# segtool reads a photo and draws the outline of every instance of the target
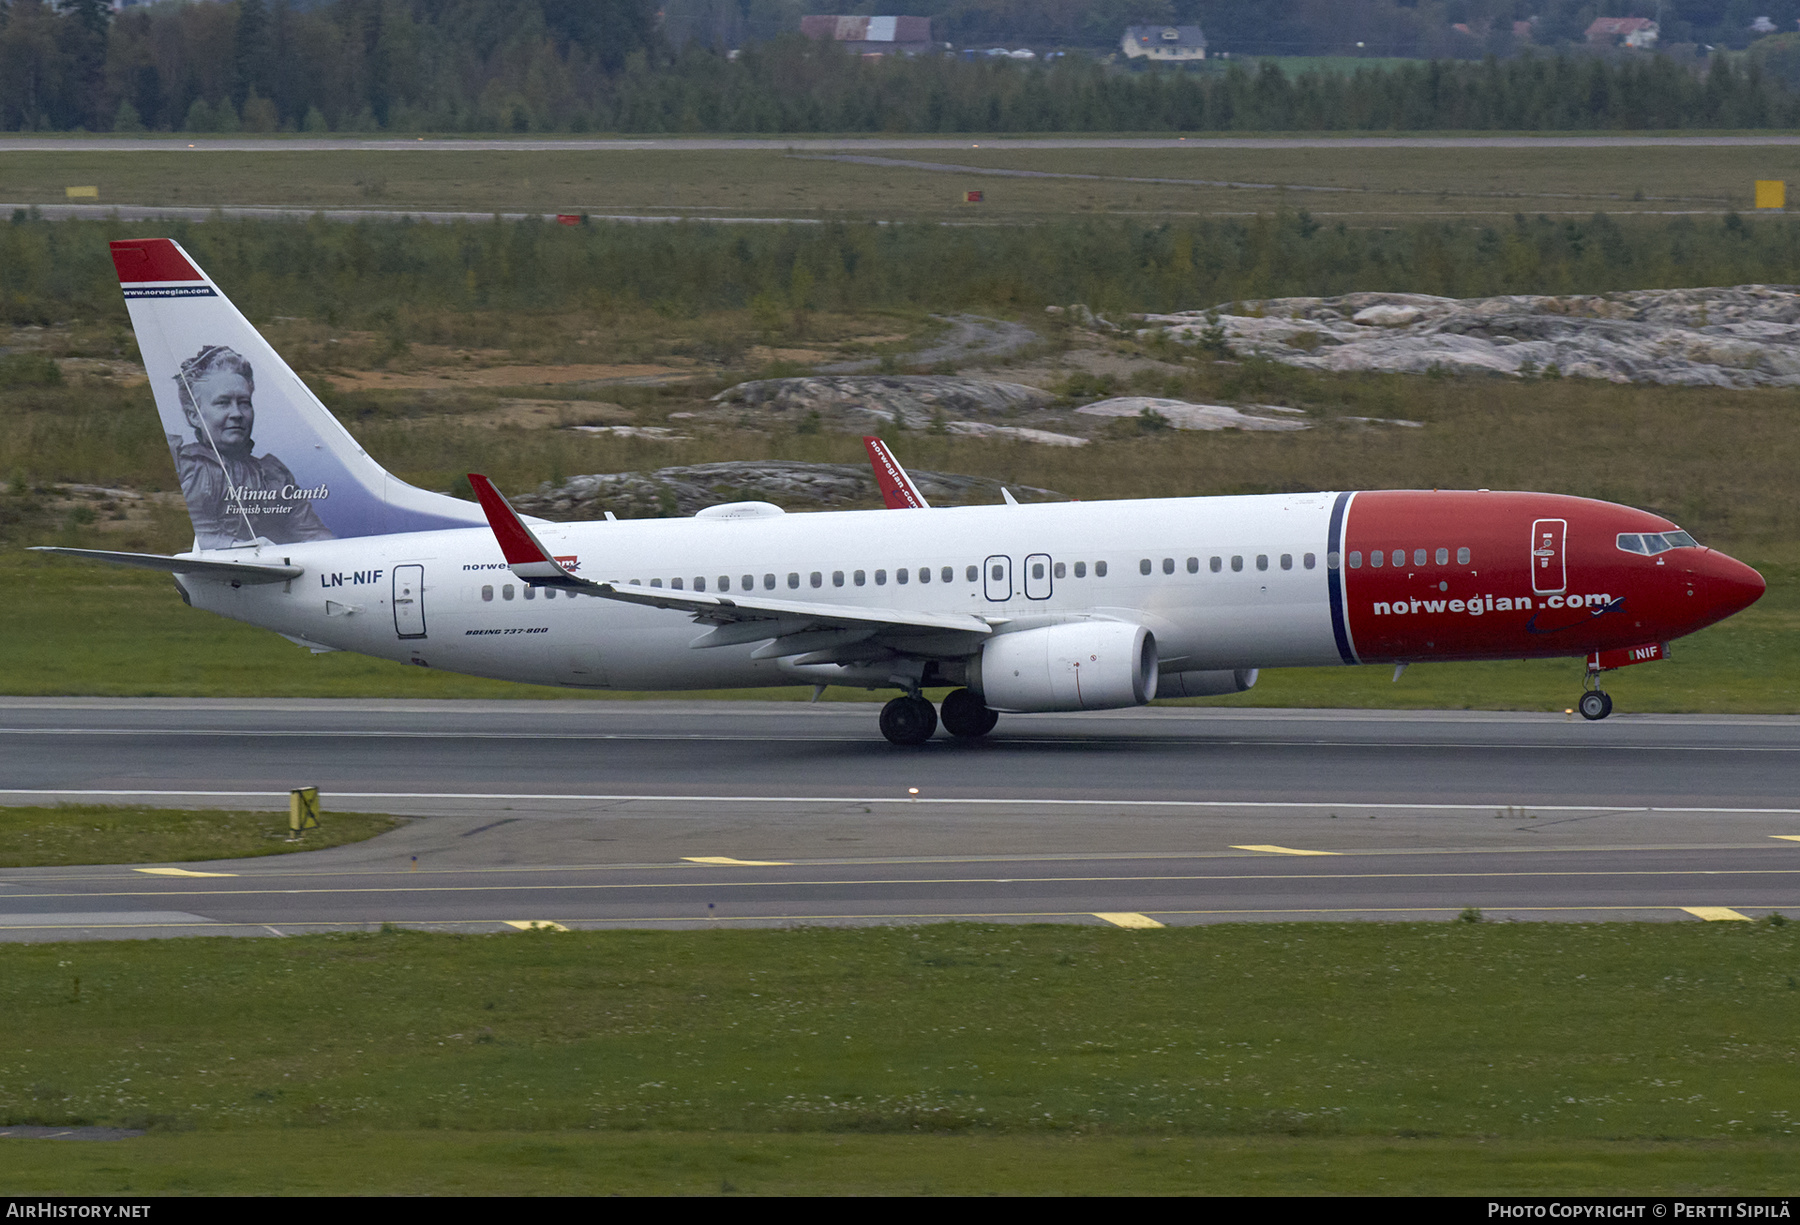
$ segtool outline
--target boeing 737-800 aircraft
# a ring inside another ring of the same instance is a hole
[[[1227,694],[1251,687],[1262,667],[1585,656],[1584,717],[1605,718],[1612,702],[1596,683],[1602,670],[1664,657],[1667,642],[1744,609],[1764,592],[1762,577],[1654,514],[1604,502],[1546,493],[1383,491],[929,508],[892,459],[881,475],[892,504],[912,509],[791,514],[762,501],[712,506],[687,519],[553,523],[520,518],[486,478],[471,474],[479,506],[394,479],[362,449],[176,242],[156,239],[114,242],[111,250],[196,532],[193,551],[173,557],[61,548],[50,551],[169,571],[190,605],[272,630],[316,651],[350,650],[420,666],[525,682],[601,689],[666,690],[833,684],[902,691],[884,708],[880,727],[891,742],[916,745],[933,735],[940,718],[921,690],[950,685],[941,723],[955,737],[983,736],[1001,714],[1133,707],[1159,696]]]

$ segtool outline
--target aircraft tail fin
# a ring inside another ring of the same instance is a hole
[[[408,485],[390,474],[371,458],[180,246],[169,238],[112,241],[112,256],[201,550],[267,542],[279,543],[480,526],[487,521],[478,505]]]
[[[875,477],[884,499],[885,506],[890,509],[904,509],[908,508],[929,509],[929,504],[912,479],[879,436],[864,436],[863,441],[868,452]]]

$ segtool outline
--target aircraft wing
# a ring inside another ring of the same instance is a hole
[[[468,475],[513,574],[529,584],[580,590],[601,598],[688,613],[697,621],[720,627],[690,644],[697,647],[723,646],[775,638],[783,639],[798,652],[881,634],[963,633],[987,636],[995,628],[985,619],[967,614],[926,612],[763,597],[749,594],[731,596],[625,586],[579,578],[563,568],[517,515],[488,478],[479,474]]]
[[[270,563],[207,560],[187,557],[49,546],[36,546],[32,550],[127,566],[157,570],[175,574],[203,574],[229,578],[248,583],[266,583],[285,582],[304,574],[303,567]]]

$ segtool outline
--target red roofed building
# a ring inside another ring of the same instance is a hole
[[[1591,44],[1602,43],[1622,44],[1626,46],[1640,49],[1654,46],[1659,36],[1659,24],[1653,20],[1639,17],[1619,18],[1602,17],[1595,20],[1585,31],[1586,41]]]
[[[810,15],[801,18],[801,33],[813,39],[834,41],[852,52],[867,54],[917,54],[939,49],[931,36],[931,18],[915,16],[875,16],[871,17]]]

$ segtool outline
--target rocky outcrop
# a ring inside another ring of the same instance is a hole
[[[925,349],[896,357],[892,360],[897,367],[931,367],[946,363],[962,364],[1011,355],[1037,342],[1040,337],[1031,329],[1019,324],[972,315],[932,317],[948,325],[948,331]],[[820,374],[849,374],[877,369],[884,359],[868,358],[817,367]]]
[[[519,496],[512,501],[520,512],[553,520],[576,521],[602,518],[607,510],[622,518],[685,517],[704,507],[734,501],[767,500],[791,509],[822,509],[880,505],[881,497],[870,466],[809,463],[786,461],[716,463],[663,468],[655,471],[597,474],[572,477],[560,484],[545,482],[536,493]],[[926,499],[935,505],[1000,502],[1002,483],[988,478],[914,470],[910,474]],[[1033,487],[1008,485],[1021,500],[1066,500],[1063,494]]]
[[[1330,298],[1292,298],[1232,303],[1207,311],[1139,316],[1143,335],[1163,331],[1176,340],[1224,347],[1239,357],[1257,355],[1291,365],[1326,370],[1483,372],[1515,376],[1554,374],[1626,382],[1747,388],[1800,385],[1800,293],[1793,287],[1750,285],[1736,287],[1639,291],[1567,296],[1522,295],[1462,300],[1411,294],[1357,293]]]
[[[1046,407],[1055,397],[1040,389],[1016,383],[949,376],[819,376],[758,380],[742,383],[712,397],[721,406],[779,415],[791,420],[815,414],[825,428],[865,432],[880,423],[898,422],[908,428],[925,429],[940,421],[975,416],[999,416]]]
[[[1126,396],[1103,400],[1077,408],[1076,413],[1089,416],[1134,419],[1158,423],[1174,429],[1212,431],[1231,429],[1257,431],[1291,431],[1311,428],[1302,410],[1272,406],[1256,406],[1256,412],[1247,412],[1231,406],[1192,403],[1171,399],[1140,396]],[[1285,414],[1281,417],[1265,415],[1270,413]]]

